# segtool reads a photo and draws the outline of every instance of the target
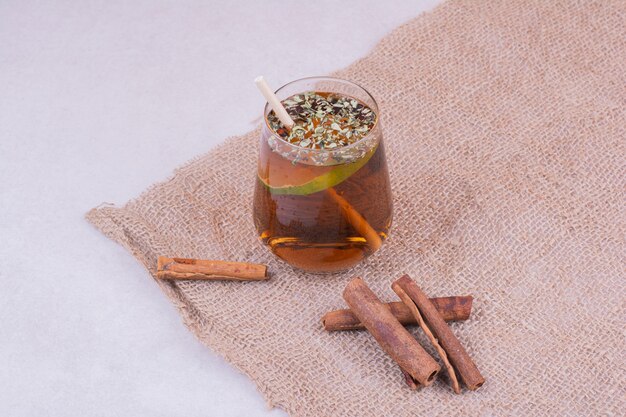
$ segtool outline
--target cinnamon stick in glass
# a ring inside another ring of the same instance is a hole
[[[446,321],[463,321],[468,319],[471,312],[473,296],[452,296],[450,297],[439,297],[430,299],[444,319]],[[359,330],[365,328],[359,320],[350,309],[341,309],[328,312],[322,317],[322,323],[326,331]],[[410,309],[403,302],[390,302],[384,304],[398,320],[402,325],[409,325],[418,324]]]
[[[429,355],[417,341],[402,325],[390,311],[367,286],[361,278],[354,278],[348,284],[343,293],[343,297],[354,314],[378,342],[384,351],[396,361],[405,374],[410,375],[412,382],[423,386],[427,386],[432,384],[440,368],[439,364]]]
[[[403,293],[408,295],[409,300],[405,297],[403,298],[407,303],[412,302],[417,309],[422,318],[445,352],[451,364],[459,375],[464,384],[471,390],[475,390],[482,386],[485,380],[472,360],[444,320],[436,308],[426,295],[408,275],[404,275],[392,284],[392,289],[402,297]]]
[[[180,280],[221,280],[254,281],[265,280],[269,278],[266,266],[259,264],[213,260],[206,260],[182,258],[172,258],[159,256],[157,266],[157,278],[161,279]]]
[[[377,251],[383,243],[381,238],[377,232],[357,210],[344,198],[339,194],[337,192],[334,188],[331,187],[326,190],[328,195],[338,204],[345,218],[348,222],[361,236],[365,238],[372,252]]]

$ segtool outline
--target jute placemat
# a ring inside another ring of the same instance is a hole
[[[246,283],[194,282],[158,283],[199,339],[253,379],[270,404],[283,408],[293,416],[368,416],[623,415],[625,404],[626,229],[626,3],[622,1],[467,1],[451,1],[395,30],[366,57],[334,75],[356,81],[370,90],[380,103],[394,194],[395,220],[391,236],[380,252],[350,272],[326,277],[297,272],[275,259],[255,238],[251,208],[257,154],[250,144],[257,141],[258,131],[230,139],[207,154],[178,169],[171,179],[155,186],[121,208],[103,207],[88,212],[87,219],[111,238],[127,247],[153,276],[158,254],[268,263],[273,274],[270,282]],[[325,311],[345,306],[340,294],[349,277],[360,275],[383,299],[395,300],[389,283],[406,271],[432,296],[473,293],[475,301],[471,320],[452,325],[488,381],[479,391],[455,396],[444,382],[414,393],[405,387],[398,369],[366,332],[325,333],[318,320]]]

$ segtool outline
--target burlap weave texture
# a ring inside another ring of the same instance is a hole
[[[394,223],[389,240],[377,254],[347,273],[319,277],[296,271],[274,258],[255,238],[251,209],[255,170],[257,131],[229,139],[207,154],[180,168],[169,181],[156,185],[121,208],[101,207],[87,213],[90,222],[132,252],[154,277],[158,254],[267,263],[273,275],[269,283],[197,282],[158,283],[199,339],[252,378],[269,402],[295,416],[494,416],[508,415],[577,416],[624,415],[626,404],[625,324],[626,316],[626,1],[450,1],[392,32],[367,56],[335,75],[364,85],[379,101],[394,195]],[[340,294],[350,276],[362,276],[382,299],[395,300],[389,283],[406,271],[432,296],[474,294],[474,310],[469,321],[452,326],[488,381],[479,391],[456,396],[443,380],[417,393],[406,389],[397,366],[385,355],[367,332],[324,333],[318,319],[328,310],[346,307]]]

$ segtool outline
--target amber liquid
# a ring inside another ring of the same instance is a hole
[[[265,137],[261,137],[259,172],[256,183],[253,210],[254,221],[261,239],[273,253],[295,267],[313,272],[330,272],[348,269],[373,253],[387,236],[392,220],[392,200],[383,142],[379,142],[368,162],[350,176],[332,188],[306,195],[275,195],[259,177],[278,176],[298,179],[302,169],[308,178],[327,172],[334,167],[293,163],[270,148]],[[338,198],[345,202],[366,221],[376,234],[374,239],[364,235],[362,227],[355,227],[354,218],[350,219],[337,201]]]

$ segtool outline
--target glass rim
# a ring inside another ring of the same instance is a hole
[[[380,116],[378,103],[371,93],[362,86],[352,81],[336,77],[328,76],[312,76],[297,79],[289,82],[279,87],[274,93],[276,94],[285,88],[296,83],[304,81],[321,80],[337,81],[351,85],[363,91],[373,102],[375,109],[376,119],[369,133],[350,145],[340,147],[331,149],[316,149],[304,148],[293,144],[286,141],[271,128],[266,116],[272,109],[267,101],[264,107],[263,116],[265,125],[269,131],[271,136],[273,136],[282,142],[282,144],[292,148],[295,150],[309,152],[315,154],[330,153],[340,151],[348,150],[365,141],[371,137],[375,132],[379,125]]]

